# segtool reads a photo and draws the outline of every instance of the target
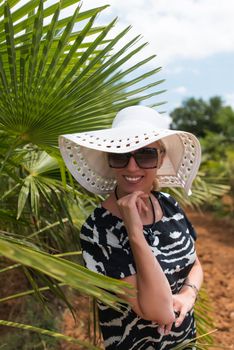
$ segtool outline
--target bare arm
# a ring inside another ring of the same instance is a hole
[[[152,252],[145,239],[143,232],[143,226],[139,214],[139,210],[147,210],[147,207],[144,208],[144,201],[143,199],[145,195],[141,192],[136,192],[121,198],[118,203],[127,231],[137,270],[137,274],[124,278],[125,281],[131,284],[136,288],[137,292],[135,297],[125,299],[132,304],[133,310],[140,316],[145,319],[154,321],[160,324],[165,324],[173,322],[175,318],[173,310],[173,301],[170,286],[160,265]]]
[[[195,286],[198,291],[199,291],[202,285],[203,279],[203,272],[200,261],[199,262],[198,256],[186,280],[186,283],[190,284]],[[189,286],[188,286],[185,284],[181,290],[180,293],[186,293],[193,294],[193,298],[196,299],[196,292]]]
[[[189,284],[194,286],[197,288],[192,288],[191,286],[184,285],[178,294],[173,295],[173,309],[178,312],[179,315],[175,322],[175,326],[178,327],[181,325],[186,315],[193,307],[196,301],[197,294],[196,289],[199,291],[201,287],[203,280],[203,271],[200,262],[197,257],[196,260],[185,282]],[[172,326],[172,322],[167,324],[162,324],[160,327],[160,331],[165,334],[168,334]]]
[[[175,294],[173,303],[174,305],[174,309],[180,312],[180,314],[175,324],[178,326],[182,323],[187,312],[191,310],[195,304],[197,295],[196,290],[199,291],[201,287],[203,280],[203,271],[200,262],[198,258],[196,258],[196,260],[187,278],[185,283],[188,283],[190,286],[189,286],[185,284],[180,291],[177,296]],[[195,288],[191,287],[191,286],[195,286]]]

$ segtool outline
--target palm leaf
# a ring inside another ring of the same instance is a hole
[[[184,206],[189,206],[193,208],[202,208],[202,205],[206,204],[211,203],[221,197],[229,191],[230,188],[231,187],[225,184],[222,184],[222,179],[220,178],[218,184],[216,178],[212,179],[211,177],[205,177],[203,173],[199,172],[193,184],[192,191],[192,197],[186,197],[181,189],[177,188],[171,188],[166,191],[170,193]]]
[[[189,349],[194,350],[192,349],[202,350],[211,349],[215,347],[218,347],[213,344],[205,344],[201,342],[200,341],[208,336],[209,336],[215,332],[217,330],[213,330],[209,332],[208,333],[198,336],[190,341],[185,342],[182,344],[172,349],[175,350],[185,350]]]
[[[17,78],[16,59],[14,42],[14,38],[13,25],[10,10],[8,5],[6,4],[4,11],[4,27],[6,35],[6,44],[8,56],[8,66],[10,71],[11,83],[11,88],[14,92],[15,96],[17,96]]]
[[[130,97],[133,104],[158,93],[145,94],[140,98],[139,93],[156,86],[160,82],[146,84],[141,88],[126,92],[135,84],[141,82],[154,75],[157,71],[153,70],[144,75],[123,84],[119,82],[125,78],[124,74],[114,74],[123,64],[144,48],[145,43],[125,54],[126,50],[136,43],[139,38],[135,38],[113,55],[112,51],[114,47],[125,35],[129,31],[129,27],[112,39],[106,40],[106,36],[114,26],[116,20],[104,27],[93,27],[96,14],[106,7],[97,8],[81,13],[79,5],[72,16],[59,20],[59,9],[64,5],[54,4],[52,13],[50,8],[42,9],[42,2],[37,1],[26,5],[21,12],[18,8],[11,16],[9,6],[7,6],[9,22],[11,17],[11,28],[8,42],[11,43],[11,51],[8,55],[8,61],[5,60],[6,52],[4,44],[4,36],[0,50],[2,54],[2,79],[6,97],[0,106],[0,122],[7,132],[11,134],[17,134],[22,142],[30,141],[48,149],[48,146],[57,146],[57,138],[59,134],[69,132],[83,130],[84,126],[93,129],[99,128],[101,123],[109,124],[110,120],[117,109],[129,104]],[[13,93],[12,98],[14,102],[9,104],[8,90],[9,62],[10,58],[14,64],[15,70],[19,77],[11,71],[19,96]],[[75,40],[73,30],[75,23],[84,19],[89,19]],[[44,25],[44,20],[55,11],[50,25]],[[86,37],[95,32],[97,37],[92,41],[87,42]],[[147,63],[148,60],[143,60],[139,65],[134,65],[132,71]],[[19,21],[21,15],[26,12],[28,16],[27,20]],[[26,28],[30,29],[23,34],[17,35]],[[88,100],[90,100],[89,109],[87,109]],[[116,83],[115,89],[110,88]],[[99,97],[98,107],[96,102]],[[38,5],[38,10],[34,13]],[[14,24],[14,20],[19,22]],[[126,74],[130,74],[129,69]],[[109,79],[114,76],[113,80]],[[16,102],[18,97],[19,103]]]
[[[79,265],[48,254],[38,249],[34,249],[21,241],[8,237],[0,233],[0,251],[2,255],[12,260],[32,268],[43,273],[48,276],[79,290],[87,295],[91,295],[101,300],[105,303],[115,308],[118,308],[118,303],[121,299],[106,291],[111,291],[117,294],[123,294],[127,293],[122,288],[131,288],[129,284],[107,277],[94,273]]]
[[[90,343],[68,336],[66,336],[60,333],[53,331],[45,329],[44,329],[30,325],[14,322],[4,320],[0,320],[0,325],[5,326],[17,328],[23,330],[25,330],[35,332],[39,334],[48,336],[53,337],[57,339],[66,341],[70,343],[76,344],[82,346],[83,349],[97,350],[101,350],[99,347],[95,346]]]

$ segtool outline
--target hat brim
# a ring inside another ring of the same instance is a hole
[[[194,135],[187,132],[165,129],[145,130],[144,134],[141,130],[133,127],[131,130],[123,128],[116,128],[82,133],[63,135],[59,137],[59,142],[60,150],[67,167],[77,181],[85,188],[89,191],[96,194],[104,194],[112,192],[115,188],[116,182],[113,171],[109,166],[107,160],[107,153],[126,153],[146,146],[154,142],[161,140],[165,146],[166,150],[166,154],[161,167],[157,171],[156,177],[160,187],[182,187],[188,193],[199,168],[201,157],[200,143]]]

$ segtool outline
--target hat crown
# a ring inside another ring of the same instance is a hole
[[[164,117],[152,108],[144,106],[130,106],[132,107],[127,107],[118,112],[112,123],[112,128],[141,128],[145,129],[147,128],[151,129],[156,127],[158,129],[164,129],[168,128],[168,118]]]

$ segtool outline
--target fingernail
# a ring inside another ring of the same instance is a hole
[[[164,332],[162,328],[160,327],[158,327],[158,330],[159,334],[164,335]]]
[[[175,327],[177,327],[181,324],[179,322],[175,322]]]

